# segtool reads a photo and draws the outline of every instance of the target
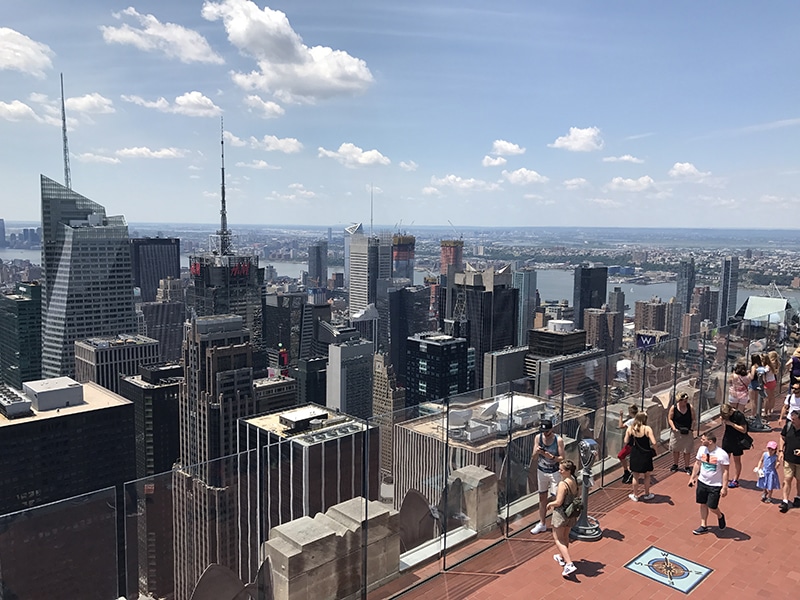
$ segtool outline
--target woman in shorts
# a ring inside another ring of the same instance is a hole
[[[730,375],[728,385],[728,404],[737,409],[744,410],[748,403],[749,399],[749,388],[751,380],[748,374],[748,368],[744,363],[738,362],[734,366],[733,371]]]

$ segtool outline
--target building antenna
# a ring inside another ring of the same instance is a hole
[[[373,211],[374,204],[373,189],[373,185],[371,182],[370,187],[370,238],[373,234],[373,218],[374,210]]]
[[[69,156],[67,133],[67,128],[65,106],[64,88],[63,77],[63,73],[60,74],[61,90],[61,108],[62,130],[63,151],[64,171],[64,183],[66,187],[71,190],[72,189]]]
[[[221,128],[221,199],[220,222],[220,230],[217,232],[220,240],[220,254],[224,256],[231,254],[231,235],[228,229],[227,219],[226,202],[225,173],[224,138],[224,124],[222,116],[220,120]]]

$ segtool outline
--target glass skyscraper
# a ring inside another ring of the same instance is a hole
[[[107,216],[104,207],[41,175],[42,226],[42,264],[44,275],[44,290],[42,302],[42,376],[46,378],[62,376],[74,377],[74,344],[75,340],[136,332],[130,247],[127,225],[123,216]]]

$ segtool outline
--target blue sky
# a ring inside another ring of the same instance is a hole
[[[793,2],[473,2],[278,1],[267,4],[245,0],[99,1],[30,0],[3,3],[0,13],[0,160],[4,185],[0,194],[0,216],[12,221],[39,219],[39,172],[62,181],[59,73],[64,72],[73,188],[133,222],[213,222],[218,218],[220,116],[224,117],[230,223],[332,225],[369,219],[370,185],[374,190],[376,223],[413,229],[412,224],[510,226],[794,227],[800,201],[800,156],[797,152],[800,39],[796,32],[800,6]]]

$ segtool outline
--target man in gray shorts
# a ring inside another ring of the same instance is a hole
[[[529,486],[532,491],[534,486],[531,480],[534,462],[536,466],[536,486],[539,496],[539,522],[531,531],[532,535],[547,531],[545,523],[548,497],[556,494],[558,484],[561,480],[559,472],[559,464],[564,458],[564,445],[563,438],[554,433],[552,420],[544,419],[540,422],[540,432],[534,436],[534,448],[531,461],[531,469],[529,473]]]

